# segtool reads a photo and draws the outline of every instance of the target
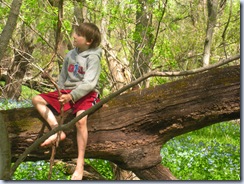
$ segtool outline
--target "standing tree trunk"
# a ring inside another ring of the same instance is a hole
[[[79,23],[78,24],[85,22],[89,22],[87,15],[88,16],[87,10],[88,12],[86,5],[86,0],[75,0],[74,2],[73,0],[74,8],[74,12],[75,24]]]
[[[13,0],[12,5],[11,3],[11,8],[7,22],[1,34],[0,39],[0,62],[4,56],[4,54],[7,48],[9,41],[11,38],[14,30],[16,26],[18,17],[20,10],[20,8],[22,4],[22,0]]]
[[[149,72],[150,66],[150,62],[153,52],[152,48],[153,46],[152,22],[152,2],[148,0],[139,0],[139,3],[137,8],[136,17],[136,22],[137,22],[135,30],[136,40],[135,39],[134,58],[134,68],[133,72],[136,79]],[[147,80],[143,83],[145,87],[149,87],[149,81]]]
[[[219,0],[209,0],[207,1],[208,13],[207,28],[205,41],[204,45],[203,62],[203,66],[208,66],[210,61],[210,55],[211,51],[212,39],[214,31],[214,28],[216,24],[217,19],[218,1]]]
[[[11,99],[19,99],[19,98],[21,94],[21,88],[23,80],[24,77],[28,67],[29,61],[31,59],[31,55],[34,49],[34,47],[32,43],[32,40],[27,40],[26,38],[26,34],[25,25],[23,24],[22,26],[21,39],[19,43],[19,47],[18,49],[14,48],[14,59],[12,65],[10,69],[8,69],[8,73],[6,77],[6,81],[5,86],[3,91],[4,93],[3,94],[6,98]]]
[[[131,77],[130,78],[130,73],[125,65],[123,65],[123,62],[118,59],[117,55],[117,51],[115,50],[115,46],[112,46],[108,38],[108,30],[109,20],[104,17],[103,16],[101,23],[101,31],[103,38],[101,43],[104,49],[105,53],[105,59],[106,59],[111,76],[112,86],[113,91],[115,91],[121,88],[125,85],[129,83],[130,83]],[[106,1],[103,1],[104,9],[105,7],[104,11],[108,11],[106,7],[107,3],[108,5],[108,0],[104,0]]]

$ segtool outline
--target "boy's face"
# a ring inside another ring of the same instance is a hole
[[[80,49],[80,51],[84,51],[89,49],[89,45],[90,46],[92,42],[88,42],[86,38],[83,36],[79,36],[77,33],[73,33],[74,42],[73,43],[74,47],[76,47]]]

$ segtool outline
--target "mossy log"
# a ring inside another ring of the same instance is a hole
[[[173,82],[146,89],[134,91],[120,95],[111,101],[93,114],[89,116],[88,121],[89,138],[86,150],[86,157],[106,159],[112,161],[122,168],[133,171],[140,179],[155,180],[155,179],[164,180],[176,179],[167,168],[161,165],[160,149],[167,141],[176,136],[217,123],[240,118],[240,66],[225,67],[227,68],[215,69]],[[9,136],[11,141],[12,159],[13,161],[44,132],[42,130],[45,123],[34,108],[24,108],[2,111],[0,111],[8,128]],[[67,138],[59,144],[55,158],[60,159],[69,159],[76,158],[77,154],[76,135],[75,126],[66,132]],[[50,158],[50,150],[46,148],[38,148],[28,155],[27,160],[41,160]],[[74,115],[67,111],[65,118],[66,123],[73,119]],[[44,134],[49,129],[45,128]]]

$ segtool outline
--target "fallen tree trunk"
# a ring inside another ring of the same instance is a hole
[[[169,171],[160,165],[161,161],[160,150],[163,144],[172,138],[179,135],[208,126],[215,123],[236,119],[240,118],[240,66],[233,66],[220,69],[216,69],[177,81],[147,89],[136,91],[121,95],[110,102],[106,106],[89,116],[88,123],[89,137],[86,152],[86,157],[98,158],[110,160],[122,168],[133,171],[142,179],[158,179],[162,180],[175,178]],[[27,108],[25,109],[18,109],[1,111],[5,122],[7,124],[11,142],[12,156],[13,161],[43,133],[42,128],[43,120],[34,108]],[[69,159],[77,157],[76,133],[74,128],[66,132],[67,136],[65,141],[61,142],[55,157],[57,159]],[[27,160],[41,160],[50,158],[50,149],[39,148],[28,155]],[[66,123],[74,118],[70,113],[66,113],[65,121]]]

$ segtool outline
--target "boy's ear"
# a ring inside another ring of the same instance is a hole
[[[86,44],[90,46],[92,44],[93,40],[89,41],[87,41]]]

